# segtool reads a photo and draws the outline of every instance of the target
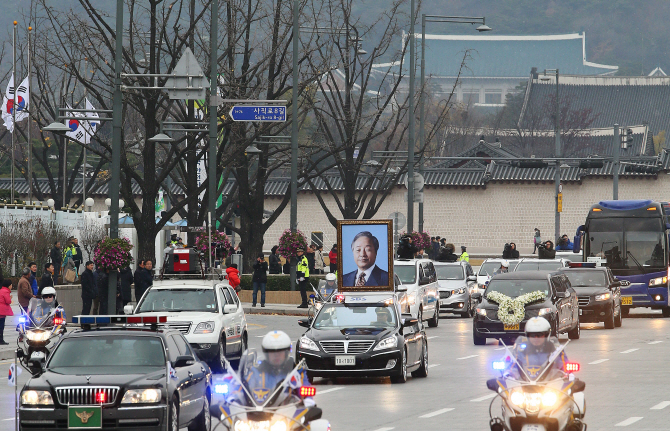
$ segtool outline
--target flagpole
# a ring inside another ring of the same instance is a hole
[[[87,156],[86,145],[92,140],[92,135],[89,135],[88,143],[86,141],[86,136],[84,140],[83,153],[83,161],[82,190],[82,205],[86,206],[85,205],[86,195],[85,197],[86,191],[85,192],[86,182],[86,172]],[[87,110],[89,106],[86,106],[87,100],[87,86],[84,86],[84,93],[85,99],[84,103]],[[84,81],[87,77],[87,58],[86,56],[85,60]],[[90,131],[90,119],[88,122],[89,126]],[[91,114],[87,112],[86,115],[88,116]]]
[[[28,194],[28,202],[32,204],[32,141],[31,139],[32,109],[28,109],[28,128],[27,132],[28,144],[29,151],[28,152],[28,183],[29,187]],[[32,88],[31,79],[31,35],[32,27],[28,26],[28,104],[32,100],[31,95],[31,86]]]
[[[18,365],[17,363],[18,349],[15,349],[14,354],[14,369],[13,374],[14,380],[15,394],[14,398],[15,406],[15,431],[19,431],[18,420],[19,413],[18,392],[18,378],[17,373]]]
[[[12,117],[12,131],[11,135],[12,139],[11,146],[11,162],[12,160],[11,169],[11,204],[14,204],[14,189],[15,175],[14,171],[15,157],[15,140],[16,118],[16,73],[16,50],[17,28],[17,21],[13,21],[13,70],[13,94]]]

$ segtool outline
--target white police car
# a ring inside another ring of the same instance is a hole
[[[238,361],[248,344],[247,324],[243,308],[234,290],[225,282],[195,279],[189,280],[170,280],[156,281],[152,287],[146,291],[133,311],[133,315],[167,315],[167,322],[165,326],[179,330],[183,334],[200,358],[207,361],[214,370],[221,371],[225,368],[224,357],[231,361]]]

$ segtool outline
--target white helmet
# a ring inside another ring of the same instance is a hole
[[[328,281],[334,281],[338,278],[337,277],[334,273],[328,273],[325,278],[327,282]]]
[[[44,288],[41,293],[42,296],[51,294],[52,295],[53,295],[55,299],[57,295],[56,290],[52,287],[50,286],[48,286]]]
[[[264,352],[273,351],[289,350],[291,347],[291,338],[284,332],[275,330],[268,333],[263,337],[262,342],[262,348]]]
[[[525,331],[527,336],[530,334],[543,334],[548,337],[551,331],[551,326],[549,322],[545,318],[541,317],[534,317],[529,319],[525,326]]]
[[[509,261],[507,260],[502,260],[501,262],[501,266],[507,268],[509,268]]]

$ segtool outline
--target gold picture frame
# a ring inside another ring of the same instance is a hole
[[[343,292],[394,291],[393,252],[393,220],[338,220],[337,229],[338,259],[337,263],[338,279],[338,291]],[[356,286],[362,272],[366,273],[364,286]],[[354,252],[354,244],[358,248]]]

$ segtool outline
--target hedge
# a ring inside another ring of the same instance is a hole
[[[268,275],[267,278],[266,291],[291,291],[290,282],[290,275],[285,275]],[[241,282],[242,290],[253,290],[252,275],[241,275]],[[325,274],[320,275],[311,275],[308,280],[308,283],[312,283],[316,287],[319,281],[320,280],[325,278]],[[311,290],[308,284],[307,289]]]

